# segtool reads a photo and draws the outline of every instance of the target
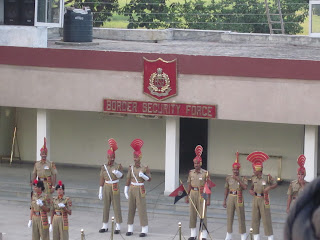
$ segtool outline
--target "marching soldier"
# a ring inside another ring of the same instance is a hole
[[[287,206],[287,213],[289,212],[290,208],[296,200],[296,199],[298,196],[303,190],[305,186],[308,182],[304,180],[306,173],[305,167],[304,166],[306,159],[304,155],[300,155],[297,160],[299,167],[297,171],[297,175],[298,179],[296,180],[294,180],[290,183],[287,194],[288,195]]]
[[[41,181],[34,180],[33,182],[34,188],[34,195],[33,193],[31,204],[30,219],[28,223],[28,227],[31,228],[32,226],[32,240],[45,240],[49,240],[49,225],[47,213],[50,211],[50,206],[51,202],[47,195],[42,192],[45,190],[44,183]]]
[[[141,139],[136,139],[132,141],[131,146],[134,150],[133,156],[134,160],[134,165],[130,165],[128,169],[126,185],[124,189],[124,193],[127,199],[129,199],[128,222],[128,231],[125,236],[131,236],[133,233],[133,226],[135,213],[137,207],[139,212],[140,224],[142,226],[142,230],[139,236],[144,238],[148,232],[148,221],[146,207],[146,199],[145,197],[146,193],[144,183],[146,181],[151,181],[151,174],[149,168],[142,165],[141,160],[142,156],[141,149],[144,143]],[[130,185],[130,190],[128,189]]]
[[[123,177],[123,170],[121,164],[117,164],[115,161],[115,152],[118,148],[117,143],[114,139],[110,138],[108,141],[110,148],[107,152],[108,163],[103,165],[100,172],[100,179],[99,198],[100,200],[104,199],[103,221],[103,225],[99,232],[102,233],[108,231],[109,213],[111,204],[112,204],[115,216],[116,222],[116,227],[114,233],[119,235],[120,231],[120,225],[122,222],[122,218],[120,200],[119,179]]]
[[[46,146],[46,138],[44,138],[44,144],[40,151],[41,160],[36,162],[34,166],[32,180],[33,181],[36,179],[43,181],[44,185],[45,188],[44,193],[48,195],[48,199],[49,197],[52,202],[52,193],[54,192],[54,188],[56,180],[56,176],[57,172],[55,164],[47,159],[47,154],[48,150]],[[51,214],[49,217],[49,223],[51,223]]]
[[[204,205],[204,201],[208,207],[210,204],[210,195],[208,195],[208,200],[205,202],[203,197],[204,187],[205,189],[205,184],[209,178],[209,172],[201,168],[202,160],[201,156],[203,151],[203,147],[199,144],[195,149],[196,156],[193,160],[195,169],[190,170],[189,173],[187,183],[188,181],[188,191],[187,189],[188,194],[189,198],[186,197],[186,202],[189,203],[189,199],[190,197],[190,203],[189,207],[190,211],[190,216],[189,227],[191,230],[191,235],[187,240],[196,240],[197,234],[196,227],[197,219],[197,215],[203,219],[203,223],[205,227],[202,230],[202,240],[206,239],[208,233],[206,229],[207,223],[206,208]],[[203,206],[205,208],[204,215],[202,217],[203,210]]]
[[[239,155],[237,151],[237,156],[235,161],[232,166],[233,175],[227,176],[225,186],[225,190],[223,206],[225,208],[227,208],[227,232],[225,240],[232,240],[233,225],[234,215],[236,210],[239,226],[239,232],[241,235],[241,240],[246,240],[247,235],[246,232],[245,218],[244,205],[243,196],[242,192],[247,189],[248,183],[246,177],[239,177],[239,170],[241,166],[238,160]]]
[[[69,226],[68,215],[72,215],[72,202],[70,198],[64,196],[64,193],[65,187],[60,180],[55,188],[56,192],[57,190],[58,196],[53,198],[52,207],[53,211],[52,212],[52,224],[50,224],[50,229],[49,227],[50,232],[53,232],[53,240],[68,240],[69,238]]]
[[[277,187],[277,183],[271,175],[263,175],[263,162],[267,160],[269,156],[263,152],[254,152],[249,154],[247,158],[248,161],[252,162],[252,165],[254,173],[252,177],[252,184],[251,188],[248,192],[253,196],[252,207],[252,222],[253,234],[254,240],[260,240],[259,230],[260,228],[260,223],[261,217],[264,227],[265,234],[268,238],[268,240],[274,240],[272,225],[270,207],[269,191]]]

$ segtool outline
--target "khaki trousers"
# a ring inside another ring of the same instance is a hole
[[[239,206],[237,202],[237,195],[233,195],[229,194],[228,196],[227,203],[227,231],[228,233],[232,233],[233,231],[233,224],[235,211],[237,214],[239,226],[239,233],[241,234],[246,233],[245,217],[244,206]]]
[[[191,200],[189,198],[189,205],[190,215],[189,228],[196,228],[197,219],[198,215],[197,212],[202,216],[203,211],[203,207],[204,199],[200,197],[200,192],[198,191],[191,190],[189,195],[191,199]],[[206,210],[205,208],[204,219],[204,223],[207,228],[207,221]],[[194,205],[192,204],[193,201]],[[192,202],[190,201],[192,200]],[[197,208],[197,211],[196,210]]]
[[[63,217],[61,216],[54,215],[52,222],[52,224],[53,240],[68,240],[69,238],[69,234],[68,230],[63,230]]]
[[[121,205],[120,202],[120,192],[119,190],[114,194],[112,190],[112,184],[104,184],[103,198],[104,200],[103,218],[103,222],[107,224],[109,220],[109,216],[110,208],[111,204],[112,204],[115,216],[116,223],[122,223]],[[119,184],[118,187],[119,188]]]
[[[42,225],[41,218],[40,216],[39,216],[32,216],[32,240],[40,240],[41,237],[41,240],[48,240],[50,239],[49,234],[49,228],[45,229],[44,230]]]
[[[255,196],[253,197],[252,210],[252,222],[253,234],[259,234],[260,222],[261,217],[262,219],[265,235],[268,236],[273,235],[273,233],[271,217],[270,207],[265,207],[264,198]]]
[[[136,210],[137,207],[140,220],[140,225],[143,226],[148,226],[148,220],[146,208],[146,198],[141,196],[140,187],[138,186],[132,186],[131,184],[129,191],[129,205],[128,216],[128,220],[127,224],[131,226],[134,222],[134,218]]]

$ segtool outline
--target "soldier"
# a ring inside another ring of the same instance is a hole
[[[246,240],[247,235],[246,232],[244,205],[244,204],[242,191],[247,189],[248,183],[246,177],[239,177],[239,170],[241,166],[238,160],[239,155],[237,151],[236,157],[237,156],[235,161],[232,166],[233,175],[227,176],[225,186],[225,194],[223,205],[224,208],[227,208],[227,232],[225,240],[231,240],[232,238],[233,227],[233,223],[235,211],[237,212],[238,221],[239,225],[239,232],[241,235],[241,240]]]
[[[43,181],[45,189],[44,193],[48,195],[48,199],[49,197],[52,201],[52,193],[54,192],[54,188],[55,184],[57,171],[54,163],[48,160],[47,159],[47,154],[48,150],[46,147],[46,138],[44,138],[44,144],[40,151],[41,160],[36,162],[34,166],[32,180],[33,181],[37,178],[38,180]],[[49,225],[51,222],[51,214],[49,217]]]
[[[108,230],[109,213],[111,204],[112,204],[115,216],[116,222],[116,227],[114,233],[119,235],[120,231],[120,225],[122,222],[122,218],[120,200],[119,179],[123,177],[123,170],[121,164],[117,164],[115,161],[115,152],[118,148],[117,143],[114,139],[110,138],[108,141],[110,148],[107,152],[108,163],[103,165],[100,172],[100,181],[99,196],[98,196],[100,200],[104,199],[103,222],[103,226],[99,231],[100,233],[107,232]]]
[[[187,240],[195,240],[197,235],[196,227],[197,219],[197,215],[202,218],[203,217],[203,222],[205,226],[202,230],[202,240],[206,239],[208,233],[206,229],[207,224],[206,209],[204,201],[208,207],[210,204],[210,195],[208,196],[208,200],[205,202],[203,196],[204,187],[206,182],[210,179],[209,172],[201,168],[202,164],[202,160],[201,156],[203,151],[203,147],[199,144],[195,149],[196,156],[193,160],[195,169],[190,170],[189,173],[187,183],[188,181],[188,187],[187,192],[189,197],[186,198],[186,202],[189,203],[189,198],[191,202],[189,206],[190,212],[190,216],[189,227],[191,230],[191,235]],[[203,207],[205,207],[204,216],[201,216],[203,212]]]
[[[263,152],[254,152],[249,154],[247,158],[248,161],[252,162],[252,165],[254,173],[252,177],[252,184],[251,188],[248,192],[253,196],[252,207],[252,222],[253,234],[254,240],[260,240],[259,230],[260,228],[260,223],[261,217],[263,222],[265,234],[268,238],[268,240],[274,240],[272,225],[270,208],[269,191],[277,187],[277,183],[271,175],[263,175],[263,162],[267,160],[269,156]]]
[[[141,146],[142,148],[144,142],[140,139],[136,139],[132,141],[131,146],[134,150],[133,156],[134,160],[134,165],[130,165],[128,169],[126,185],[124,189],[125,198],[129,199],[128,222],[128,231],[125,236],[131,236],[133,233],[133,226],[135,213],[137,207],[139,212],[140,224],[142,226],[142,230],[139,236],[144,238],[148,232],[148,220],[146,208],[146,199],[145,197],[146,193],[144,183],[146,181],[151,181],[151,174],[149,168],[142,165],[141,162],[142,155],[141,150]],[[128,193],[129,185],[130,186],[129,195]]]
[[[308,182],[304,180],[306,173],[305,167],[304,166],[306,159],[304,155],[300,155],[297,160],[299,167],[297,171],[298,180],[294,180],[290,183],[287,194],[288,195],[287,206],[287,212],[288,214],[291,207],[300,193],[302,192],[305,186]]]
[[[69,238],[69,228],[68,215],[72,215],[72,202],[70,198],[64,196],[65,187],[60,180],[55,188],[56,192],[57,190],[58,196],[53,198],[52,205],[52,224],[50,224],[50,229],[49,227],[50,232],[53,232],[53,240],[68,240]]]
[[[43,191],[45,190],[44,183],[41,181],[34,180],[33,182],[34,188],[34,195],[33,193],[31,204],[30,219],[28,223],[28,227],[31,228],[32,226],[32,240],[45,240],[49,240],[49,225],[47,213],[50,211],[50,203],[51,205],[50,199]]]

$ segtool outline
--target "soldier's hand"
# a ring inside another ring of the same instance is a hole
[[[269,187],[268,187],[264,189],[264,194],[268,194],[268,193],[270,189]]]
[[[61,208],[64,208],[65,206],[65,204],[61,203],[60,203],[57,205]]]
[[[40,199],[39,198],[36,202],[37,205],[41,207],[42,205],[43,207],[43,201]]]
[[[129,199],[128,192],[129,187],[127,186],[125,186],[124,191],[124,192],[126,199]]]
[[[146,166],[146,173],[149,174],[150,174],[150,170],[148,166]]]
[[[209,200],[207,201],[206,202],[206,206],[210,206],[210,200]]]
[[[49,232],[52,232],[53,228],[51,223],[50,225],[49,230]]]
[[[223,207],[226,208],[227,207],[226,202],[225,200],[223,203]]]
[[[103,193],[102,195],[103,188],[101,185],[99,188],[99,192],[98,196],[99,200],[102,200],[103,198]]]
[[[31,228],[32,226],[32,220],[29,220],[28,224],[28,228]]]
[[[189,198],[187,196],[185,201],[188,205],[189,201]]]

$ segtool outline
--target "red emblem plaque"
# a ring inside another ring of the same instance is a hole
[[[144,85],[143,89],[144,93],[155,99],[160,100],[164,100],[173,96],[177,95],[177,60],[175,59],[171,61],[166,61],[160,58],[153,60],[149,60],[144,57]]]

